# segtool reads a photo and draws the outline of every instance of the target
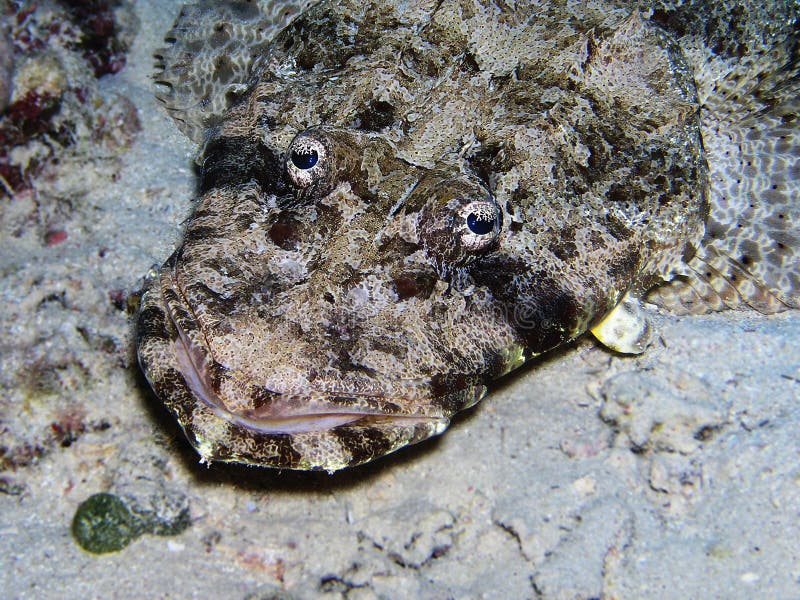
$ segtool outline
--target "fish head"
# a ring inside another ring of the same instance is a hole
[[[519,365],[524,360],[522,346],[502,307],[487,289],[475,287],[471,274],[498,245],[504,216],[484,182],[447,164],[424,170],[395,159],[393,146],[382,137],[334,127],[313,127],[297,133],[271,170],[280,173],[267,189],[251,181],[211,188],[202,195],[181,248],[161,273],[158,291],[167,321],[177,375],[185,383],[183,394],[191,406],[191,432],[201,453],[209,459],[266,462],[258,444],[252,454],[230,454],[237,432],[255,440],[289,439],[296,446],[325,448],[324,459],[311,467],[330,469],[363,461],[442,431],[453,415],[483,398],[488,380]],[[205,413],[210,428],[198,427],[197,411]],[[219,419],[229,433],[219,435]]]
[[[560,75],[561,63],[519,73],[494,80],[459,49],[440,42],[404,61],[412,28],[395,38],[379,31],[372,42],[327,52],[314,43],[307,20],[285,30],[259,60],[246,93],[208,133],[201,156],[200,197],[181,244],[143,298],[138,352],[146,375],[204,459],[286,468],[334,470],[362,463],[444,431],[453,415],[481,400],[490,381],[515,369],[529,358],[574,340],[610,311],[628,291],[658,278],[700,233],[706,180],[695,104],[673,44],[635,16],[601,40],[589,31],[573,44],[570,77]],[[658,88],[659,95],[639,104],[624,87]],[[522,66],[526,48],[507,48]]]

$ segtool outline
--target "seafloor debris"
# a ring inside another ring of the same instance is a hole
[[[130,143],[139,127],[135,110],[124,98],[103,96],[95,82],[101,76],[118,72],[124,66],[127,48],[138,27],[128,0],[118,0],[114,2],[65,0],[46,2],[25,2],[17,0],[9,3],[0,30],[0,54],[5,56],[0,65],[0,141],[0,196],[7,196],[36,187],[34,179],[44,173],[53,178],[60,176],[59,167],[65,154],[88,155],[86,144],[99,143],[107,155]]]
[[[89,306],[98,301],[82,276],[56,269],[46,276],[31,267],[40,248],[42,260],[62,260],[68,245],[81,244],[81,234],[97,209],[93,203],[98,190],[104,190],[120,172],[122,154],[131,146],[141,128],[137,109],[130,100],[100,81],[123,68],[128,48],[139,26],[130,0],[49,0],[31,1],[13,0],[0,3],[0,126],[0,240],[4,240],[2,268],[4,301],[15,317],[3,320],[0,347],[0,471],[29,465],[54,449],[68,446],[83,435],[110,427],[103,415],[87,414],[85,396],[93,381],[101,380],[105,371],[91,358],[95,353],[123,355],[118,334],[107,333],[110,326],[93,317]]]

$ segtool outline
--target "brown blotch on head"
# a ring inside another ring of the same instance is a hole
[[[214,73],[215,79],[221,83],[228,83],[233,79],[235,72],[234,66],[230,59],[227,56],[223,55],[216,58],[214,65]]]
[[[237,298],[227,296],[216,291],[203,282],[197,281],[186,286],[184,293],[191,298],[202,298],[204,303],[213,311],[220,314],[230,315],[235,311],[239,303]]]
[[[638,250],[633,250],[629,253],[624,254],[609,264],[607,268],[607,272],[610,277],[615,280],[633,277],[639,265],[641,254]]]
[[[470,167],[475,174],[485,185],[489,186],[491,175],[502,168],[496,164],[502,149],[502,145],[495,143],[487,143],[481,145],[477,151],[466,159]]]
[[[220,237],[225,234],[217,229],[217,228],[209,226],[197,225],[190,225],[187,229],[184,235],[184,245],[190,244],[196,242],[200,242],[212,240]]]
[[[299,239],[298,230],[298,224],[293,217],[283,211],[278,215],[277,220],[273,223],[268,232],[268,236],[273,243],[284,250],[292,250],[296,249]]]
[[[214,48],[218,48],[224,46],[229,41],[231,37],[228,24],[222,21],[218,22],[213,28],[214,32],[208,39],[209,45]]]
[[[431,400],[432,404],[437,407],[446,415],[454,414],[463,409],[465,405],[473,402],[477,390],[482,386],[486,378],[490,378],[492,373],[488,372],[481,376],[472,376],[459,373],[435,374],[431,377],[430,385]]]
[[[413,297],[418,297],[422,299],[428,298],[432,292],[435,282],[433,277],[414,273],[403,273],[392,279],[394,288],[399,300],[403,301]]]
[[[620,241],[623,241],[629,239],[633,233],[629,227],[616,215],[612,213],[608,213],[605,218],[605,224],[608,231],[613,237]]]
[[[458,65],[461,71],[466,73],[473,74],[477,74],[481,72],[480,67],[475,56],[472,52],[466,51],[462,59]]]
[[[549,246],[550,251],[558,258],[563,261],[567,261],[573,258],[577,253],[577,245],[572,241],[561,239],[556,239]]]
[[[373,100],[360,112],[356,116],[357,128],[366,131],[380,131],[392,125],[395,120],[395,110],[393,105],[386,101]]]
[[[508,323],[514,330],[517,336],[529,350],[538,354],[551,349],[569,340],[574,334],[574,330],[584,315],[584,308],[573,292],[565,288],[547,272],[533,272],[528,269],[515,277],[497,273],[494,267],[495,274],[481,273],[482,283],[487,284],[492,293],[503,305]],[[512,267],[508,272],[515,273]]]
[[[592,245],[593,249],[603,249],[607,247],[606,241],[601,232],[593,229],[589,233],[589,239]]]

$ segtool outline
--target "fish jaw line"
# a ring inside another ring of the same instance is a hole
[[[197,399],[209,408],[219,417],[252,431],[264,434],[295,433],[306,433],[329,430],[342,425],[369,427],[391,425],[410,426],[447,419],[447,415],[428,415],[409,413],[390,413],[374,408],[356,409],[327,400],[323,394],[321,398],[315,396],[312,410],[300,410],[287,404],[282,408],[269,411],[273,414],[257,415],[255,411],[241,412],[232,411],[211,385],[207,371],[204,367],[206,353],[188,338],[185,332],[173,321],[177,334],[173,342],[173,349],[179,370],[188,387]],[[296,403],[297,397],[293,395],[292,399]]]

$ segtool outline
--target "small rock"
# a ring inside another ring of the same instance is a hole
[[[45,233],[45,244],[48,246],[53,246],[61,243],[67,239],[68,235],[65,230],[53,230]]]
[[[597,484],[595,477],[590,474],[575,480],[572,484],[573,489],[579,494],[583,496],[588,496],[595,493]]]

